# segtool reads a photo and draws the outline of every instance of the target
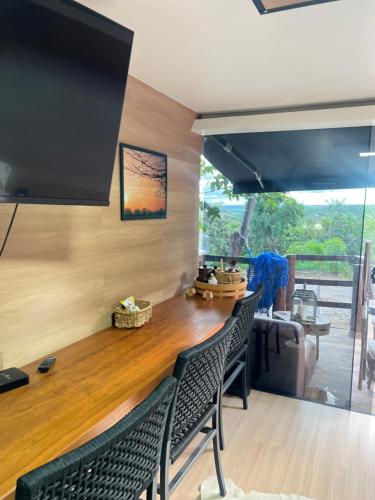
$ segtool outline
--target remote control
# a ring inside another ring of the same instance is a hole
[[[44,373],[48,372],[48,371],[55,362],[56,361],[56,357],[52,355],[50,356],[49,356],[44,360],[42,362],[39,366],[38,369],[39,372]]]

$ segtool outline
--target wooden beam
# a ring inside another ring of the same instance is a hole
[[[281,311],[285,311],[286,309],[286,295],[287,289],[285,288],[280,288],[277,290],[277,294],[273,305],[273,310]]]
[[[317,304],[320,307],[336,308],[343,309],[351,309],[353,304],[349,303],[325,301],[318,301]]]
[[[208,262],[220,262],[221,258],[223,261],[227,263],[231,263],[235,259],[238,263],[242,263],[249,264],[249,257],[236,257],[220,256],[214,255],[207,254],[203,255],[203,260],[205,263]]]
[[[289,255],[287,256],[288,262],[288,284],[286,292],[286,310],[291,311],[292,311],[292,296],[294,291],[295,285],[295,276],[296,260],[296,256],[294,255]]]
[[[357,263],[361,260],[359,256],[351,255],[316,255],[300,254],[295,256],[298,261],[308,261],[329,262],[340,262]]]
[[[353,285],[353,281],[351,280],[333,280],[325,279],[303,278],[296,278],[295,281],[296,284],[302,284],[306,283],[308,285],[333,286],[338,287],[352,287]]]

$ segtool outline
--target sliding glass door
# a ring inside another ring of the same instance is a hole
[[[371,378],[371,370],[375,365],[375,301],[372,293],[371,268],[375,255],[375,189],[367,188],[260,193],[238,196],[232,195],[230,183],[203,158],[201,187],[200,252],[205,265],[215,265],[223,258],[228,258],[245,272],[248,266],[248,256],[256,257],[264,252],[272,252],[288,257],[290,285],[286,293],[305,288],[315,293],[317,301],[317,314],[314,324],[307,325],[301,320],[304,334],[296,345],[294,337],[282,337],[287,325],[279,322],[290,319],[292,297],[287,298],[283,309],[289,310],[289,317],[278,314],[279,302],[268,310],[269,331],[266,346],[263,340],[262,347],[268,351],[261,359],[269,358],[267,363],[263,363],[254,383],[258,389],[262,389],[262,380],[267,380],[263,389],[338,407],[368,413],[373,411],[374,385]],[[281,376],[292,378],[289,391],[281,381]],[[285,349],[278,349],[277,335],[281,335],[281,342],[285,343]],[[299,377],[303,377],[303,390],[295,390],[301,383]],[[283,363],[283,372],[277,372],[279,364]],[[272,378],[273,367],[277,370]],[[374,364],[371,356],[373,346]]]

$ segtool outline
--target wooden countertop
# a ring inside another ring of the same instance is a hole
[[[230,298],[206,301],[200,297],[187,297],[181,295],[170,299],[154,307],[152,319],[140,329],[124,330],[109,328],[62,349],[55,353],[57,357],[56,363],[48,374],[37,373],[38,360],[22,368],[30,377],[30,384],[0,395],[0,499],[13,499],[17,477],[84,443],[115,423],[148,395],[165,376],[172,373],[176,357],[179,352],[199,343],[216,332],[231,313],[235,300]]]

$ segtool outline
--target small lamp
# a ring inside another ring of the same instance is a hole
[[[292,306],[291,319],[295,321],[303,322],[308,323],[316,323],[317,305],[317,297],[314,291],[306,289],[306,282],[303,289],[299,289],[295,290],[292,296]]]

